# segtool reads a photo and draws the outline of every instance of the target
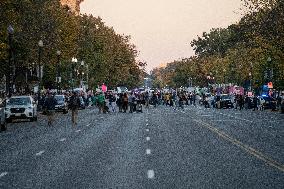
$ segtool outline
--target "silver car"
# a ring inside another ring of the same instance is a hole
[[[31,96],[14,96],[7,100],[6,104],[5,111],[6,122],[12,122],[12,120],[17,119],[28,119],[31,121],[37,121],[37,106],[34,100]]]

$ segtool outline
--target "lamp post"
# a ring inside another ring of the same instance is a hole
[[[89,86],[89,67],[87,63],[86,65],[87,72],[86,75],[86,80],[87,86],[86,86],[88,90]]]
[[[72,69],[71,73],[72,79],[72,92],[74,88],[74,81],[75,69],[75,65],[77,62],[78,61],[76,57],[75,59],[73,56],[72,61]]]
[[[82,89],[83,87],[83,77],[84,73],[82,69],[81,73],[80,86]],[[81,67],[83,70],[84,63],[85,65],[84,61],[81,61]]]
[[[38,88],[38,101],[40,100],[41,84],[42,79],[41,72],[41,57],[42,49],[44,45],[42,40],[39,40],[38,44],[39,48],[38,55],[38,71],[39,75],[38,73],[39,78],[37,79],[39,79]]]
[[[189,77],[188,82],[189,87],[192,87],[192,77]]]
[[[12,56],[13,56],[12,47],[12,38],[14,33],[14,29],[10,24],[7,29],[8,33],[8,40],[9,48],[8,55],[9,53],[8,58],[8,66],[9,66],[6,82],[6,91],[9,97],[10,95],[11,97],[12,91],[12,86],[10,86],[14,83],[11,83],[13,76],[11,67],[15,65],[13,65],[11,64]]]
[[[271,64],[272,60],[271,57],[268,57],[267,60],[267,66],[268,70],[266,70],[267,72],[267,79],[269,83],[272,79],[273,77],[273,69],[271,69]]]
[[[250,80],[249,85],[249,91],[252,91],[252,74],[253,73],[249,72],[249,80],[250,78],[249,82]]]
[[[56,73],[56,82],[57,94],[60,89],[59,84],[61,81],[59,68],[61,51],[59,50],[58,49],[56,53],[57,55]]]

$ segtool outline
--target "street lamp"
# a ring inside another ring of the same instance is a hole
[[[76,57],[75,59],[74,56],[71,61],[72,61],[72,69],[71,73],[72,79],[72,91],[74,88],[74,81],[75,69],[75,65],[78,61]]]
[[[250,80],[249,87],[249,91],[252,91],[252,74],[253,73],[249,72],[249,80],[250,78],[249,82]]]
[[[8,33],[8,38],[9,48],[8,55],[9,53],[8,60],[8,66],[9,66],[6,82],[6,91],[8,94],[8,96],[11,96],[12,91],[11,90],[11,83],[13,76],[11,78],[12,72],[11,66],[15,66],[11,64],[11,60],[13,55],[12,48],[12,38],[14,33],[14,29],[10,24],[7,29]]]
[[[41,84],[42,79],[41,74],[41,57],[42,49],[44,45],[42,40],[39,40],[38,44],[39,48],[38,55],[38,71],[39,75],[38,73],[39,78],[38,89],[38,101],[40,100]]]
[[[56,53],[57,55],[56,73],[56,80],[57,94],[59,89],[59,83],[61,82],[60,79],[61,81],[60,74],[60,70],[59,72],[60,67],[59,69],[61,51],[59,50],[58,49]]]
[[[189,77],[188,82],[189,87],[192,87],[192,77]]]
[[[270,56],[267,58],[267,66],[268,68],[267,73],[267,77],[269,83],[272,79],[273,77],[273,69],[271,69],[271,64],[272,60]]]
[[[84,72],[82,70],[81,75],[80,87],[83,88],[83,78]],[[84,63],[85,65],[84,61],[81,61],[81,66],[83,70]]]

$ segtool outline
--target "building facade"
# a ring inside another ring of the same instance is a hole
[[[64,7],[65,5],[69,7],[69,9],[77,15],[81,14],[80,13],[80,4],[85,0],[60,0],[61,3]]]

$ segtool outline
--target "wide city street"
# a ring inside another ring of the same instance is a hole
[[[16,188],[131,188],[135,189],[144,188],[156,189],[161,188],[229,188],[284,189],[284,117],[279,112],[225,109],[205,109],[200,106],[187,106],[183,109],[175,110],[171,107],[159,106],[155,108],[145,109],[143,113],[121,113],[99,114],[97,109],[91,108],[79,111],[79,123],[76,128],[72,128],[70,114],[57,113],[55,125],[49,127],[44,116],[40,115],[37,122],[22,122],[9,124],[6,132],[0,133],[0,189]]]

